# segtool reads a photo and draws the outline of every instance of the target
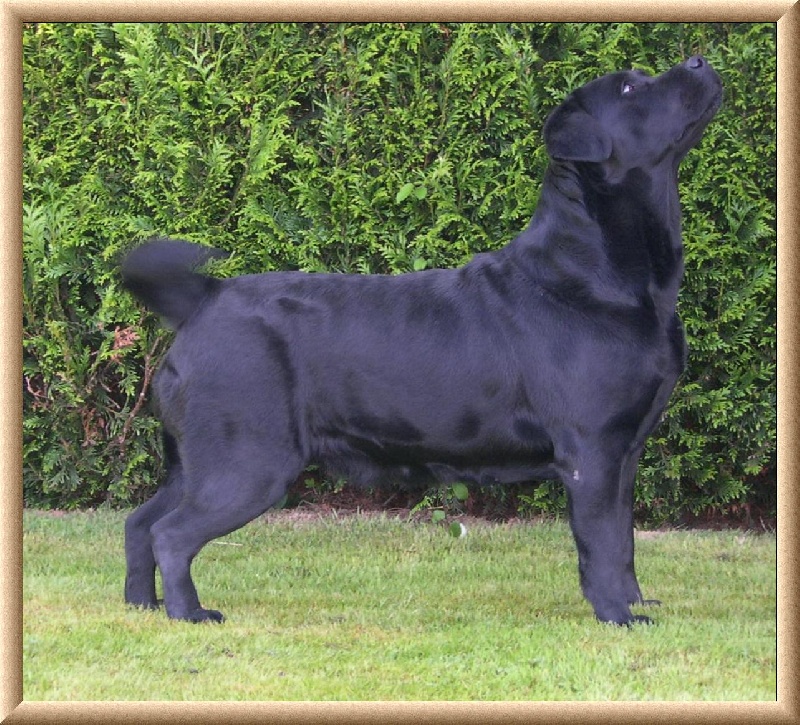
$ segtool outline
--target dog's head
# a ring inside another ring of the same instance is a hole
[[[595,80],[574,91],[549,117],[543,130],[548,154],[557,160],[603,164],[608,174],[615,175],[639,167],[653,167],[665,161],[679,162],[691,147],[698,143],[705,128],[721,105],[722,85],[719,76],[702,56],[694,56],[659,76],[652,77],[641,71],[627,71],[610,74]]]

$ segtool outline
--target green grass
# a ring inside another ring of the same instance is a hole
[[[776,695],[776,537],[704,532],[669,532],[637,541],[639,578],[646,596],[660,597],[665,605],[652,611],[658,625],[628,629],[598,624],[578,590],[575,550],[566,524],[470,525],[466,538],[451,538],[445,527],[384,517],[301,518],[281,513],[263,518],[202,551],[193,569],[203,603],[228,615],[224,626],[170,622],[163,613],[138,611],[123,605],[122,513],[100,512],[58,515],[28,511],[24,520],[24,699],[33,700],[774,700]]]

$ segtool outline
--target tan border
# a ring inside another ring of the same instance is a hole
[[[800,148],[800,129],[797,122],[798,90],[800,67],[797,39],[800,35],[800,6],[793,6],[778,23],[778,220],[778,540],[778,702],[790,706],[795,715],[795,722],[800,722],[800,696],[798,690],[797,658],[800,629],[797,602],[800,591],[798,572],[800,540],[797,512],[800,501],[797,483],[799,474],[797,452],[793,445],[798,436],[798,358],[794,339],[799,321],[797,289],[798,253],[798,230],[800,226],[800,188],[796,165]]]
[[[113,19],[165,21],[169,20],[268,21],[292,20],[315,21],[346,20],[352,21],[425,20],[520,20],[577,21],[622,19],[635,22],[660,20],[703,21],[735,21],[778,20],[793,4],[793,0],[668,0],[659,3],[627,2],[620,0],[505,0],[499,3],[485,0],[333,0],[323,3],[318,0],[226,0],[219,2],[208,0],[118,0],[114,2],[89,0],[5,0],[1,3],[13,16],[23,21],[31,20],[48,21],[61,20],[96,21]]]
[[[217,721],[264,723],[320,721],[334,723],[408,722],[421,723],[586,723],[639,720],[646,722],[800,722],[796,659],[798,639],[798,572],[800,531],[796,515],[800,474],[793,444],[797,437],[797,367],[791,337],[798,321],[798,302],[791,272],[797,269],[800,219],[800,187],[795,166],[800,141],[796,119],[798,103],[800,9],[785,1],[683,0],[652,5],[621,0],[578,1],[505,0],[493,6],[492,0],[438,0],[434,3],[411,0],[332,0],[324,5],[317,0],[289,0],[214,2],[207,0],[117,0],[113,3],[90,0],[0,0],[0,180],[0,410],[3,422],[0,432],[0,550],[2,557],[0,637],[2,688],[0,718],[10,723],[159,722],[171,723]],[[778,21],[779,205],[778,209],[779,495],[779,584],[778,703],[186,703],[21,703],[22,694],[21,671],[21,386],[21,181],[20,34],[23,20],[172,20],[176,19],[321,20],[610,20],[618,17],[638,21],[672,20]]]
[[[22,308],[20,283],[22,277],[21,98],[21,46],[19,25],[2,6],[0,18],[0,164],[0,414],[2,421],[0,428],[0,565],[2,572],[0,591],[0,671],[2,678],[0,720],[21,700],[22,638],[21,564],[22,518],[21,514],[22,484],[21,466],[22,458],[22,398],[20,373],[22,364],[21,326]]]

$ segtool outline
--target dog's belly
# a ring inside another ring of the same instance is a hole
[[[373,437],[325,436],[315,440],[312,460],[326,469],[329,474],[340,475],[359,486],[392,483],[429,486],[431,482],[448,483],[457,481],[472,482],[484,485],[517,483],[558,477],[552,464],[553,456],[552,443],[543,440],[540,447],[524,447],[506,442],[499,442],[468,450],[429,448],[423,445],[403,445],[381,441]]]
[[[531,423],[520,423],[516,432],[512,424],[500,422],[497,410],[447,410],[434,399],[426,410],[406,408],[403,415],[361,411],[357,414],[341,415],[336,411],[328,411],[332,419],[323,426],[310,426],[311,457],[330,472],[362,485],[394,482],[415,485],[429,485],[433,482],[472,481],[483,484],[521,482],[549,476],[553,453],[552,443],[541,428]]]

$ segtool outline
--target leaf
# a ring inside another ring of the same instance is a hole
[[[451,488],[453,495],[457,500],[462,501],[466,501],[469,496],[469,492],[468,488],[465,484],[461,483],[454,483]]]
[[[414,186],[412,183],[408,182],[401,187],[396,196],[396,203],[400,203],[410,196],[410,195],[414,190]]]

